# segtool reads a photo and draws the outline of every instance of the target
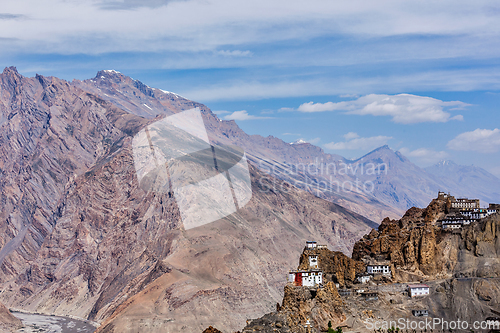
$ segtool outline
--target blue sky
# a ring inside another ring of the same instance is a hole
[[[421,167],[446,159],[467,165],[474,164],[500,176],[500,56],[500,3],[493,1],[302,1],[180,0],[176,1],[148,0],[37,1],[22,0],[3,4],[0,8],[0,64],[16,66],[23,75],[32,76],[37,73],[56,76],[70,80],[91,78],[99,69],[114,69],[154,87],[176,92],[190,99],[206,104],[223,119],[234,119],[248,133],[275,136],[289,142],[300,139],[312,142],[329,152],[354,159],[383,144],[400,151]]]

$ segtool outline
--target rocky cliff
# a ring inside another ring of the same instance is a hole
[[[499,237],[500,225],[500,214],[495,214],[474,223],[465,226],[459,231],[452,232],[443,230],[436,224],[437,220],[443,217],[448,212],[450,205],[449,200],[434,199],[426,209],[412,208],[399,220],[384,219],[377,231],[374,229],[355,244],[352,256],[356,261],[369,258],[390,260],[395,269],[395,281],[406,281],[429,279],[434,279],[466,276],[471,277],[500,276],[500,241]]]
[[[276,332],[283,333],[293,332],[296,333],[306,333],[305,325],[309,321],[313,330],[327,331],[329,321],[334,325],[345,321],[346,317],[342,310],[343,303],[333,283],[329,282],[322,288],[313,288],[297,287],[289,284],[284,287],[285,294],[281,306],[277,304],[277,310],[258,319],[247,321],[247,325],[242,329],[242,333],[260,331],[266,333]]]
[[[328,281],[324,287],[316,290],[310,290],[306,288],[296,287],[289,285],[285,286],[285,294],[280,312],[284,313],[287,318],[287,323],[293,332],[306,332],[303,328],[304,324],[309,320],[313,326],[321,331],[326,331],[328,327],[328,322],[335,324],[343,322],[346,318],[340,307],[343,303],[333,283]]]
[[[307,270],[311,268],[309,264],[309,256],[314,255],[318,257],[318,268],[322,270],[324,275],[324,278],[326,282],[330,281],[338,284],[342,287],[351,286],[356,280],[357,275],[366,272],[366,266],[363,262],[351,259],[343,253],[338,251],[332,251],[327,248],[323,248],[309,249],[305,248],[301,255],[298,270]]]

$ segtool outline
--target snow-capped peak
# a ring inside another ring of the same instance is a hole
[[[290,145],[299,144],[303,144],[308,142],[302,139],[299,139],[295,141],[289,144],[292,144]]]
[[[171,94],[178,98],[181,97],[179,98],[184,98],[184,97],[180,95],[173,92],[168,91],[157,88],[153,88],[160,91],[166,94]]]

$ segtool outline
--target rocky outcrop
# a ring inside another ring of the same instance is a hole
[[[500,276],[500,261],[497,257],[500,253],[498,230],[500,223],[500,216],[496,214],[464,227],[458,232],[445,231],[436,225],[436,221],[444,216],[449,210],[450,204],[449,200],[434,199],[426,209],[412,208],[399,220],[384,219],[378,229],[374,229],[355,244],[353,251],[353,259],[360,260],[368,258],[390,260],[395,269],[393,273],[395,280],[408,281],[466,276]],[[489,262],[482,266],[480,262]]]
[[[500,298],[500,213],[490,216],[454,232],[443,231],[436,226],[436,221],[449,211],[450,204],[449,200],[435,200],[425,209],[412,208],[399,220],[384,219],[378,230],[374,229],[354,245],[353,260],[338,252],[332,252],[325,248],[304,249],[300,259],[299,269],[309,269],[309,255],[318,256],[318,265],[325,273],[328,283],[324,290],[331,288],[327,300],[334,301],[325,307],[319,306],[322,290],[286,285],[283,304],[277,311],[247,325],[243,332],[304,332],[304,324],[308,319],[320,331],[327,331],[323,323],[330,319],[334,327],[341,326],[352,332],[374,332],[373,322],[388,323],[395,318],[412,321],[417,320],[411,311],[417,309],[429,310],[429,316],[449,322],[459,320],[470,323],[497,318],[500,314],[498,310]],[[377,286],[371,282],[360,288],[377,293],[377,299],[367,299],[355,292],[340,298],[331,281],[336,281],[341,285],[350,286],[356,273],[365,269],[362,261],[381,261],[390,260],[392,278],[374,275]],[[412,298],[408,297],[406,283],[393,284],[392,282],[423,281],[430,287],[430,296]],[[278,321],[285,322],[286,331],[276,330],[274,325]]]
[[[270,333],[291,333],[293,332],[288,325],[287,318],[285,314],[280,312],[274,312],[263,315],[261,318],[256,319],[248,320],[246,325],[240,333],[251,333],[255,332]]]
[[[285,294],[280,312],[286,314],[288,326],[295,332],[305,332],[303,327],[307,320],[310,320],[312,325],[322,331],[327,331],[329,321],[333,324],[339,323],[345,320],[346,318],[341,309],[342,301],[333,283],[329,281],[323,288],[319,288],[315,290],[311,290],[303,287],[297,287],[289,285],[285,286]]]
[[[309,256],[314,255],[318,256],[318,268],[322,270],[326,282],[331,281],[340,285],[341,287],[352,286],[355,282],[358,275],[364,273],[366,270],[366,265],[362,262],[358,260],[354,260],[350,258],[343,253],[338,251],[332,251],[326,248],[309,249],[305,248],[300,258],[300,262],[298,268],[300,270],[306,270],[310,269],[309,262]]]
[[[203,331],[203,333],[222,333],[222,332],[215,328],[211,326],[208,327],[208,328]]]
[[[346,317],[342,310],[343,303],[333,283],[329,282],[322,288],[313,289],[304,287],[297,287],[289,284],[285,286],[284,290],[285,294],[281,306],[277,305],[277,311],[267,314],[261,318],[247,321],[247,324],[242,331],[244,333],[249,332],[260,331],[266,333],[276,332],[285,333],[291,332],[298,333],[305,333],[305,324],[309,321],[313,328],[322,331],[327,331],[329,321],[334,325],[345,321]]]

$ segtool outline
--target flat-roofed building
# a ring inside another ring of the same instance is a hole
[[[409,284],[408,286],[408,290],[410,297],[425,296],[430,294],[430,289],[428,285],[424,284]]]
[[[290,271],[288,277],[288,282],[293,283],[295,286],[314,287],[321,285],[323,282],[323,272],[318,269],[313,269],[309,270]]]
[[[389,275],[391,274],[390,267],[388,264],[368,264],[367,267],[367,273],[370,274],[380,274]]]
[[[316,255],[310,255],[308,256],[309,260],[309,267],[312,268],[318,268],[318,256]]]
[[[467,209],[471,209],[480,208],[480,203],[479,199],[458,198],[451,201],[451,208],[454,209],[462,210]]]
[[[412,311],[412,315],[416,317],[428,317],[429,314],[427,309],[415,309],[413,310]]]
[[[306,241],[306,248],[309,249],[315,249],[317,246],[317,242],[315,241]]]

